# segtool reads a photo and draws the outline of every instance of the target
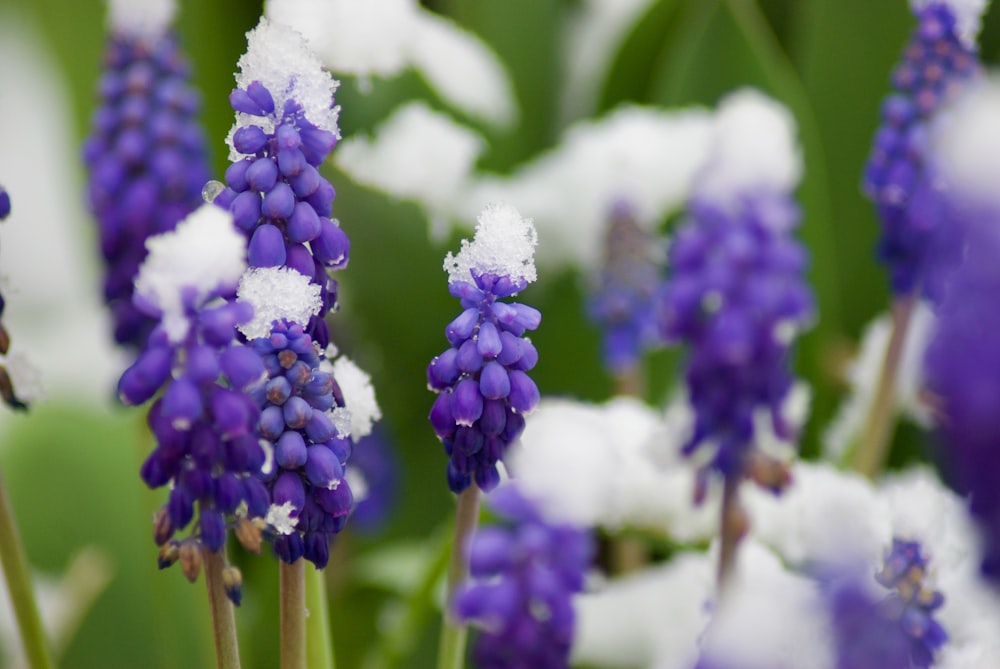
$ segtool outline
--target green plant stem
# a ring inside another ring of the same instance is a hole
[[[280,669],[307,669],[307,658],[305,560],[301,558],[290,564],[280,561],[279,583],[280,587]]]
[[[311,669],[334,669],[335,665],[334,658],[333,641],[329,624],[329,608],[327,598],[326,586],[323,573],[310,564],[305,566],[305,595],[308,614],[306,621],[307,666]]]
[[[864,475],[870,478],[876,477],[885,465],[891,433],[895,423],[896,409],[895,393],[896,381],[915,302],[912,296],[898,297],[892,306],[892,329],[876,388],[871,408],[855,454],[855,468]]]
[[[49,644],[41,619],[32,584],[28,562],[19,534],[4,482],[0,477],[0,558],[10,598],[14,611],[28,663],[34,669],[49,669],[55,666],[51,654]]]
[[[468,577],[468,544],[477,526],[479,511],[479,490],[477,486],[471,485],[458,495],[454,531],[447,576],[447,587],[438,656],[438,669],[462,669],[464,661],[467,627],[454,618],[451,608],[452,600],[458,587]]]
[[[203,563],[210,606],[217,665],[217,669],[240,669],[240,660],[235,619],[234,608],[225,591],[222,574],[225,567],[224,549],[217,552],[206,549],[202,550]]]

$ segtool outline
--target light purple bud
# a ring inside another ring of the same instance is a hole
[[[315,261],[309,249],[300,243],[290,243],[285,245],[286,253],[286,266],[297,271],[305,276],[309,277],[313,275],[315,271]],[[305,205],[308,209],[308,205]]]
[[[459,425],[471,425],[482,416],[483,406],[483,397],[480,392],[478,383],[471,379],[465,379],[457,385],[452,396],[452,411],[455,421]]]
[[[315,445],[308,448],[308,456],[305,466],[305,473],[311,484],[319,488],[329,488],[334,485],[341,486],[344,473],[343,467],[334,453],[324,445]]]
[[[497,356],[497,362],[505,366],[510,366],[517,362],[522,356],[522,339],[519,337],[507,331],[501,331],[499,336],[502,344],[502,350]]]
[[[507,410],[504,402],[498,399],[487,399],[484,403],[484,407],[479,426],[482,433],[488,436],[498,436],[503,432],[506,422],[506,416]]]
[[[512,408],[522,414],[527,414],[534,410],[537,406],[540,399],[539,390],[533,380],[525,373],[519,370],[511,370],[508,375],[510,384],[509,402]]]
[[[480,311],[476,308],[468,308],[448,325],[445,330],[446,337],[453,346],[457,346],[471,337],[480,317]]]
[[[295,177],[302,173],[303,169],[309,167],[304,155],[297,149],[279,149],[277,156],[279,170],[284,177],[288,178]]]
[[[253,81],[246,89],[248,97],[265,113],[269,114],[275,112],[275,105],[272,96],[265,86],[260,81]]]
[[[288,502],[297,510],[301,511],[305,504],[305,490],[304,485],[299,474],[294,472],[283,472],[277,478],[272,489],[272,498],[273,504],[280,506]],[[296,517],[298,513],[293,513],[292,516]]]
[[[295,196],[288,184],[282,182],[278,182],[268,191],[264,197],[261,210],[264,216],[274,219],[285,219],[289,217],[294,210],[296,202]]]
[[[458,378],[460,373],[457,363],[457,358],[458,350],[451,348],[433,359],[427,369],[428,381],[429,386],[436,390],[442,390],[453,385]]]
[[[522,354],[515,366],[516,369],[523,371],[531,370],[537,364],[538,358],[538,353],[536,347],[527,339],[521,339],[521,350]]]
[[[212,346],[220,347],[228,345],[234,339],[236,325],[246,322],[252,318],[253,312],[252,304],[237,302],[201,311],[199,315],[199,323],[201,331],[206,343]]]
[[[138,405],[150,400],[169,377],[174,353],[169,348],[161,347],[154,347],[146,350],[137,358],[136,362],[123,373],[119,381],[118,390],[119,397],[123,403],[131,405]]]
[[[321,508],[329,514],[336,517],[346,516],[351,510],[353,503],[353,495],[349,486],[346,481],[341,481],[341,483],[332,489],[321,488],[316,491],[315,495],[317,502]]]
[[[290,470],[299,468],[305,464],[307,456],[307,449],[306,444],[302,436],[299,432],[292,430],[284,432],[276,442],[274,453],[275,461],[281,468]]]
[[[296,196],[301,198],[305,198],[316,193],[322,180],[321,176],[315,167],[306,163],[297,174],[289,177],[289,183]],[[304,157],[301,151],[294,152],[299,155]]]
[[[251,189],[261,193],[270,191],[275,185],[278,175],[278,169],[272,159],[265,157],[255,159],[246,172],[246,179]]]
[[[305,199],[316,211],[320,217],[329,217],[332,213],[332,206],[335,195],[335,191],[332,185],[327,181],[321,179],[319,186],[315,192],[305,198]]]
[[[445,439],[454,434],[456,427],[451,406],[451,392],[443,392],[437,396],[432,406],[429,416],[429,420],[437,436],[441,439]]]
[[[286,227],[289,240],[295,243],[302,243],[310,241],[320,234],[321,227],[320,220],[315,211],[308,203],[298,202],[288,219]],[[308,275],[308,271],[302,273]]]
[[[508,396],[511,391],[511,382],[508,376],[506,369],[496,361],[490,361],[484,366],[480,379],[480,391],[485,399],[501,399]]]
[[[306,127],[299,130],[300,137],[302,141],[302,149],[312,165],[320,164],[333,149],[336,144],[336,136],[331,132],[317,128],[312,128]]]
[[[241,89],[237,88],[230,93],[229,99],[231,107],[236,111],[246,113],[255,116],[263,116],[266,112],[251,98],[247,92]]]
[[[225,181],[232,190],[239,192],[245,191],[249,186],[246,176],[246,173],[253,161],[250,159],[243,159],[231,164],[226,170],[225,175]]]
[[[257,429],[263,437],[273,442],[277,440],[285,431],[285,423],[283,413],[281,407],[275,406],[270,406],[263,409],[260,416]]]
[[[480,325],[477,344],[480,355],[485,358],[494,358],[502,351],[502,344],[499,333],[495,325],[489,321],[485,321]]]
[[[254,267],[275,267],[284,265],[286,257],[285,246],[281,231],[276,226],[269,224],[262,224],[255,230],[249,244],[248,255],[248,263]]]
[[[310,241],[310,245],[317,259],[329,267],[340,268],[345,267],[350,244],[346,233],[336,224],[321,215],[319,235]]]
[[[479,371],[483,365],[483,359],[478,349],[477,342],[472,339],[468,339],[462,343],[457,352],[456,361],[456,365],[460,371],[473,374]]]
[[[292,429],[300,429],[304,428],[314,413],[312,407],[302,398],[298,396],[291,396],[282,408],[285,424]]]
[[[319,443],[327,441],[336,435],[336,429],[333,423],[327,414],[322,411],[313,411],[311,417],[307,423],[305,429],[307,436],[315,443]]]
[[[174,427],[180,429],[188,429],[195,420],[201,416],[203,409],[203,405],[200,390],[196,384],[185,378],[176,380],[167,387],[162,400],[160,411],[162,417],[169,420]]]
[[[213,347],[205,345],[195,345],[186,350],[185,375],[193,381],[198,383],[216,380],[221,370],[217,350]]]
[[[246,232],[252,231],[260,220],[261,214],[261,196],[255,191],[247,190],[238,194],[232,202],[229,209],[233,216],[234,222],[237,227]]]
[[[268,402],[277,405],[283,405],[292,394],[292,387],[289,381],[283,376],[279,376],[269,380],[266,385],[266,397]]]
[[[283,123],[277,127],[275,134],[276,144],[279,151],[284,150],[298,149],[302,142],[299,133],[291,123]]]
[[[255,154],[261,151],[266,147],[267,141],[267,136],[260,127],[253,125],[238,128],[232,138],[234,148],[240,153],[247,154]]]

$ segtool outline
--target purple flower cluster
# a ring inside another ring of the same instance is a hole
[[[111,36],[105,55],[104,71],[99,84],[100,105],[93,118],[91,135],[84,147],[83,155],[89,171],[89,204],[98,222],[100,246],[107,268],[104,284],[104,297],[112,311],[115,341],[140,350],[157,322],[142,313],[132,302],[133,280],[147,252],[144,243],[148,237],[173,229],[177,223],[202,203],[201,191],[209,176],[205,140],[197,118],[201,100],[189,83],[189,67],[179,51],[174,33],[168,30],[155,39],[119,34]]]
[[[9,408],[23,412],[29,406],[16,395],[10,375],[4,366],[0,364],[0,397]],[[5,188],[0,185],[0,221],[4,220],[11,214],[11,203],[9,195]],[[0,321],[0,356],[6,356],[10,346],[10,335]],[[5,307],[5,301],[2,294],[0,294],[0,317],[2,317]]]
[[[832,623],[836,653],[835,669],[911,669],[909,642],[898,622],[890,619],[883,612],[879,603],[862,583],[853,579],[829,583],[824,588]]]
[[[324,316],[336,304],[337,282],[328,275],[328,270],[342,269],[348,262],[349,239],[338,224],[330,219],[335,192],[331,183],[320,174],[318,168],[334,148],[337,138],[331,131],[317,127],[307,119],[301,106],[291,99],[278,110],[271,92],[257,80],[245,87],[235,89],[229,97],[234,111],[260,119],[258,123],[238,127],[231,138],[234,149],[245,157],[231,164],[225,173],[226,186],[214,203],[231,211],[237,225],[249,238],[248,262],[251,267],[291,267],[322,288],[323,309],[310,322],[307,331],[316,342],[326,348],[330,340]]]
[[[798,210],[787,197],[763,193],[753,197],[742,197],[733,207],[721,207],[704,199],[697,199],[689,206],[689,216],[670,246],[668,261],[673,273],[663,292],[660,313],[662,334],[670,341],[682,340],[690,347],[685,373],[690,401],[696,413],[695,427],[683,451],[689,455],[704,441],[718,445],[710,465],[725,476],[741,476],[747,469],[754,433],[754,414],[760,406],[769,410],[776,435],[789,436],[790,429],[781,415],[781,405],[791,385],[789,354],[792,335],[812,318],[812,297],[804,278],[806,255],[800,244],[787,233],[798,223]]]
[[[1000,414],[997,410],[1000,405],[1000,312],[997,308],[997,297],[1000,293],[1000,236],[995,215],[971,216],[967,226],[964,262],[951,275],[943,300],[939,307],[937,329],[926,354],[925,367],[929,386],[941,415],[939,426],[945,448],[943,455],[949,464],[960,493],[969,497],[970,510],[983,535],[983,572],[1000,586],[1000,487],[997,474],[1000,470]]]
[[[148,422],[158,444],[141,468],[141,476],[150,488],[172,485],[164,516],[158,520],[155,539],[161,546],[190,523],[198,510],[197,540],[215,552],[225,544],[226,516],[234,513],[245,502],[250,517],[262,517],[267,513],[269,498],[266,488],[256,477],[266,458],[254,429],[260,412],[246,391],[266,374],[260,358],[249,348],[235,341],[235,326],[251,318],[247,304],[227,302],[219,306],[189,305],[189,315],[194,326],[180,343],[170,341],[162,327],[152,331],[147,347],[123,374],[118,385],[121,401],[132,406],[146,402],[163,389],[149,411]]]
[[[546,522],[531,502],[511,486],[499,489],[490,497],[490,506],[506,521],[501,525],[481,529],[474,535],[470,548],[470,571],[473,582],[458,592],[453,608],[460,619],[475,624],[481,629],[473,651],[476,666],[482,669],[554,669],[567,667],[575,623],[572,596],[583,589],[585,572],[589,567],[594,550],[591,536],[583,528]]]
[[[538,352],[524,333],[538,327],[542,316],[536,309],[522,304],[497,301],[525,289],[526,282],[492,274],[472,273],[474,282],[454,281],[449,284],[451,294],[460,299],[464,311],[446,327],[445,334],[452,347],[432,360],[427,370],[428,386],[438,394],[430,413],[430,421],[450,458],[447,470],[448,485],[453,492],[459,493],[474,482],[484,491],[492,490],[500,481],[496,465],[504,456],[509,445],[518,438],[525,426],[524,414],[533,411],[540,399],[538,388],[527,373],[537,364]]]
[[[875,204],[883,226],[878,255],[889,270],[892,288],[896,294],[907,294],[922,288],[928,271],[929,249],[936,246],[935,238],[943,224],[942,197],[935,179],[927,168],[928,140],[928,122],[933,113],[965,87],[981,70],[976,49],[962,41],[956,28],[956,18],[951,5],[933,1],[916,10],[918,24],[892,77],[895,92],[886,98],[881,111],[882,122],[876,134],[863,181],[864,191]]]
[[[908,641],[910,659],[913,667],[926,669],[934,664],[935,654],[949,638],[942,625],[933,617],[935,611],[945,602],[942,594],[927,587],[924,583],[928,564],[919,543],[894,538],[892,548],[887,556],[883,569],[875,576],[879,583],[894,592],[879,605],[887,618],[897,623]]]
[[[341,438],[327,411],[344,403],[338,386],[332,375],[319,369],[321,359],[316,345],[300,324],[275,323],[269,337],[256,339],[251,344],[267,371],[268,381],[252,393],[262,407],[258,428],[260,436],[272,443],[275,467],[262,477],[270,488],[272,505],[268,517],[274,530],[273,544],[278,557],[289,564],[303,556],[321,569],[327,564],[331,540],[345,525],[353,503],[352,492],[344,476],[344,468],[352,449],[350,438]]]
[[[655,315],[655,298],[662,282],[663,259],[654,240],[639,227],[629,206],[622,201],[614,206],[606,236],[604,264],[587,306],[590,318],[604,330],[603,351],[605,364],[613,374],[621,374],[636,366],[644,349],[659,341]]]

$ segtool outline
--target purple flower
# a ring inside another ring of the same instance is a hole
[[[462,251],[456,257],[449,254],[444,264],[450,275],[449,291],[461,300],[463,312],[444,329],[451,347],[431,361],[426,372],[430,389],[439,393],[428,418],[450,457],[447,472],[449,488],[457,494],[474,482],[485,491],[493,489],[500,480],[496,465],[524,429],[524,416],[538,406],[539,390],[527,373],[537,364],[538,352],[524,333],[537,328],[542,317],[537,310],[522,304],[497,301],[523,290],[536,276],[532,258],[537,236],[530,220],[524,220],[510,205],[491,205],[480,215],[474,242],[463,241]]]
[[[300,324],[282,321],[274,324],[270,336],[254,339],[250,345],[260,357],[267,372],[267,382],[256,389],[253,395],[262,409],[256,432],[273,446],[274,467],[261,475],[270,492],[271,502],[266,519],[272,530],[270,537],[277,555],[285,562],[293,563],[303,556],[321,569],[328,563],[330,542],[344,527],[353,504],[353,497],[344,470],[352,450],[351,439],[342,436],[328,411],[345,403],[339,387],[331,374],[319,369],[322,358],[316,344]]]
[[[613,374],[620,374],[634,367],[645,349],[659,342],[655,314],[655,298],[662,281],[662,250],[651,237],[638,226],[634,214],[626,202],[620,202],[615,205],[607,231],[604,264],[588,301],[588,315],[603,331],[603,350],[605,364]]]
[[[225,173],[226,188],[214,199],[217,205],[227,208],[249,241],[248,261],[251,267],[289,267],[310,278],[321,290],[323,309],[311,319],[306,332],[324,348],[330,343],[324,316],[337,302],[337,283],[327,273],[347,266],[350,240],[331,215],[335,191],[318,169],[340,138],[333,96],[337,84],[308,50],[302,37],[288,28],[262,19],[260,25],[248,34],[248,52],[241,58],[237,86],[229,98],[238,119],[229,139],[232,163]],[[282,51],[288,58],[270,58],[270,50]]]
[[[194,522],[191,537],[180,542],[180,557],[198,553],[187,547],[199,543],[216,552],[224,546],[229,519],[263,517],[269,508],[268,492],[256,476],[266,459],[254,430],[261,410],[246,392],[263,380],[266,370],[259,356],[236,340],[236,325],[250,321],[254,310],[247,304],[234,301],[237,282],[245,267],[243,239],[226,213],[207,204],[191,215],[172,232],[149,240],[149,254],[138,272],[134,300],[145,315],[160,320],[136,361],[121,376],[118,388],[121,401],[136,406],[156,397],[147,419],[157,445],[140,469],[142,478],[151,489],[170,485],[169,499],[155,520],[155,540],[167,550],[178,545],[173,536]],[[197,576],[195,567],[185,571]]]
[[[928,348],[925,363],[928,385],[940,414],[939,429],[944,442],[944,453],[960,493],[968,495],[971,514],[977,521],[983,536],[983,572],[1000,585],[1000,430],[1000,340],[1000,310],[997,305],[1000,292],[1000,235],[997,231],[997,214],[970,213],[966,228],[965,254],[962,262],[951,275],[939,309],[937,330]]]
[[[929,2],[914,10],[918,23],[892,77],[894,92],[884,100],[881,115],[882,122],[876,134],[863,181],[864,191],[875,204],[882,226],[882,234],[878,249],[879,257],[889,270],[892,288],[897,295],[930,288],[932,298],[935,292],[934,279],[927,274],[933,271],[931,249],[937,249],[936,237],[947,224],[940,183],[927,167],[929,123],[931,115],[981,74],[976,45],[962,35],[954,6],[946,2]]]
[[[690,401],[696,412],[695,429],[683,449],[689,455],[705,440],[718,445],[711,466],[728,477],[742,474],[747,466],[755,431],[754,416],[759,407],[769,411],[776,435],[788,436],[790,429],[782,418],[781,405],[792,384],[789,359],[791,333],[803,327],[812,317],[812,298],[803,276],[807,260],[803,248],[786,233],[798,221],[798,213],[793,203],[784,195],[762,194],[741,200],[735,209],[723,209],[711,202],[696,200],[688,207],[689,218],[677,234],[670,248],[671,275],[663,294],[661,326],[667,339],[684,341],[690,347],[685,371]]]
[[[572,596],[583,588],[585,574],[595,550],[590,534],[576,526],[548,523],[535,507],[511,485],[496,491],[490,498],[490,505],[501,518],[502,524],[480,529],[473,537],[469,551],[471,582],[458,592],[454,604],[457,617],[481,628],[472,653],[480,669],[555,669],[567,666],[575,623]]]
[[[26,411],[29,405],[17,396],[11,376],[5,364],[0,364],[0,397],[9,408],[19,411]],[[4,187],[0,185],[0,221],[4,220],[11,214],[11,203],[9,195]],[[0,363],[2,363],[9,352],[10,342],[10,335],[0,321]],[[0,317],[2,317],[5,306],[5,300],[0,293]]]
[[[877,581],[893,592],[880,603],[880,609],[885,616],[896,624],[908,642],[909,655],[913,668],[926,669],[933,665],[936,653],[948,639],[947,633],[939,622],[933,617],[936,610],[942,606],[944,598],[940,592],[932,590],[925,584],[928,562],[919,543],[894,538],[891,551],[887,555],[883,568],[876,576]]]
[[[133,280],[146,254],[145,239],[173,229],[177,223],[201,204],[201,191],[209,176],[205,140],[197,118],[200,105],[199,97],[189,83],[190,70],[180,51],[168,19],[155,30],[136,30],[134,25],[116,23],[114,17],[105,56],[98,92],[101,103],[93,117],[91,134],[82,151],[88,169],[90,206],[98,224],[98,235],[107,270],[104,281],[104,297],[111,309],[115,341],[140,351],[157,321],[143,314],[132,302]]]
[[[824,591],[831,618],[836,659],[835,669],[910,669],[909,643],[900,625],[884,614],[878,601],[864,584],[855,579],[840,579],[824,584]]]

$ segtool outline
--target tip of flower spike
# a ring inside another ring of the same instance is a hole
[[[499,277],[507,277],[516,282],[530,283],[536,280],[537,274],[534,262],[534,251],[537,244],[537,233],[531,219],[523,218],[513,206],[505,203],[494,203],[486,206],[478,217],[474,240],[462,240],[461,249],[457,255],[449,254],[445,257],[444,268],[449,274],[449,283],[470,282],[474,274],[493,274]]]
[[[176,11],[176,0],[109,0],[108,5],[109,28],[114,33],[132,38],[148,40],[156,39],[167,31],[173,22]]]
[[[231,215],[218,207],[206,204],[193,212],[171,232],[151,237],[146,241],[147,257],[140,267],[135,282],[135,292],[144,302],[160,311],[166,332],[171,341],[177,342],[186,335],[188,326],[184,311],[184,301],[193,297],[196,302],[208,299],[223,291],[234,289],[246,268],[246,240],[235,227]]]
[[[371,377],[346,356],[340,356],[333,365],[332,373],[344,397],[345,409],[349,412],[350,420],[350,425],[349,429],[351,438],[355,442],[370,434],[373,428],[373,424],[381,418],[381,411],[376,399],[374,390],[371,384]],[[342,433],[338,424],[338,431]]]
[[[982,27],[982,17],[988,4],[988,0],[910,0],[911,6],[915,13],[930,5],[938,4],[947,6],[951,11],[955,19],[955,31],[957,36],[967,48],[974,49],[976,44],[976,39]]]
[[[972,86],[951,105],[940,112],[934,123],[932,134],[932,146],[934,159],[943,177],[961,196],[971,199],[977,204],[1000,207],[1000,195],[996,188],[996,175],[1000,169],[1000,126],[996,123],[1000,110],[1000,78],[993,77],[978,85]]]
[[[320,296],[321,286],[310,282],[309,278],[293,269],[285,267],[250,268],[240,280],[237,292],[237,301],[250,303],[254,310],[254,319],[238,328],[249,340],[270,336],[272,322],[284,320],[305,326],[313,315],[318,314],[322,307],[322,301]]]
[[[801,176],[801,156],[796,143],[796,125],[793,116],[782,104],[753,89],[741,89],[724,97],[718,108],[709,156],[695,186],[698,195],[715,202],[729,202],[755,192],[786,193],[793,191]]]
[[[270,94],[274,101],[276,113],[280,115],[288,102],[294,102],[308,121],[319,128],[340,137],[338,123],[339,107],[333,105],[333,95],[339,84],[323,67],[300,33],[284,25],[262,18],[256,28],[247,33],[248,49],[238,62],[239,71],[236,75],[237,86],[245,91],[253,82],[259,82]],[[261,125],[261,118],[238,112],[235,128],[251,125]],[[232,132],[229,141],[232,147]]]

